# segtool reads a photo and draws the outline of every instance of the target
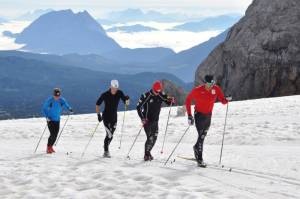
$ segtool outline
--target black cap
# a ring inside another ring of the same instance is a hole
[[[213,83],[214,82],[214,78],[213,75],[206,75],[204,79],[205,81],[205,83]]]
[[[54,88],[53,93],[54,96],[60,96],[61,94],[61,89],[59,88]]]

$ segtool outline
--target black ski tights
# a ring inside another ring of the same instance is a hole
[[[196,112],[195,115],[195,123],[198,134],[198,138],[196,143],[193,148],[196,160],[201,161],[203,160],[203,155],[202,157],[203,151],[203,146],[204,140],[206,136],[211,123],[211,114],[207,115],[205,115],[201,113]]]
[[[46,145],[50,146],[53,146],[57,138],[58,132],[59,134],[60,122],[58,121],[49,121],[48,124],[48,128],[50,132],[50,135],[48,139],[48,144]]]
[[[156,122],[150,122],[145,125],[144,128],[147,138],[146,142],[145,143],[145,154],[148,155],[149,155],[156,142],[158,134],[158,121],[154,121]]]
[[[104,122],[104,124],[106,132],[106,136],[104,140],[104,151],[107,151],[105,152],[109,151],[109,146],[113,138],[113,135],[116,129],[117,123],[108,123]]]

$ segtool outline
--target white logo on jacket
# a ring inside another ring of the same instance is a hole
[[[211,92],[214,96],[216,93],[215,89],[212,89]]]

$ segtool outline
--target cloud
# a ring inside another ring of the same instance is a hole
[[[154,27],[160,31],[145,32],[133,33],[124,33],[120,32],[108,33],[108,35],[117,41],[122,47],[133,48],[165,47],[170,48],[177,52],[187,49],[205,41],[221,33],[224,30],[208,31],[196,33],[183,31],[165,31],[168,29],[180,24],[181,23],[169,23],[147,22],[131,22],[133,23],[120,24],[123,25],[132,25],[138,23],[147,26]],[[2,32],[7,30],[16,33],[20,32],[26,27],[30,24],[30,22],[24,21],[14,21],[0,25],[0,50],[13,50],[21,48],[24,45],[16,44],[14,41],[14,39],[3,36]],[[109,28],[111,26],[105,26],[105,28]]]
[[[128,26],[129,25],[140,24],[146,26],[152,27],[160,31],[144,32],[133,33],[117,32],[108,32],[107,34],[118,42],[122,47],[133,48],[139,48],[162,47],[170,48],[177,52],[181,51],[192,47],[206,41],[212,37],[216,36],[225,30],[206,31],[202,32],[174,31],[167,31],[175,26],[183,23],[171,23],[149,22],[129,22],[131,23],[117,24],[118,25],[124,25]],[[110,26],[104,26],[105,29],[112,27]],[[116,24],[113,25],[116,26]]]
[[[21,48],[24,45],[17,44],[13,41],[15,41],[15,39],[3,36],[3,31],[10,31],[14,33],[18,33],[22,31],[24,28],[28,26],[30,22],[18,21],[11,21],[13,22],[5,23],[0,25],[0,50],[13,50]]]
[[[117,41],[122,47],[133,48],[140,48],[159,47],[163,47],[170,48],[177,52],[187,49],[206,41],[210,38],[219,34],[224,30],[218,30],[216,31],[209,31],[194,33],[195,32],[177,31],[154,31],[150,32],[128,33],[117,32],[113,33],[108,33],[108,35]]]

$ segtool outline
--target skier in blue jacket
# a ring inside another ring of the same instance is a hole
[[[62,110],[65,109],[70,111],[70,113],[74,113],[72,109],[65,99],[61,97],[61,89],[57,88],[55,88],[53,92],[53,96],[49,97],[45,102],[43,106],[43,113],[47,120],[47,124],[50,132],[50,135],[48,139],[47,150],[46,152],[50,154],[51,153],[55,152],[53,148],[53,146],[56,140],[57,136],[59,132],[60,124],[60,118]]]

